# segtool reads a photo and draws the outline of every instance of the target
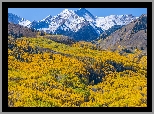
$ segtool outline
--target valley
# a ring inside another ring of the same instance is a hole
[[[142,15],[139,17],[135,17],[131,15],[119,16],[114,16],[112,15],[104,18],[112,17],[112,19],[116,18],[115,23],[121,23],[113,25],[108,18],[107,24],[103,25],[103,19],[97,18],[84,8],[74,11],[65,10],[56,16],[49,16],[43,20],[36,22],[31,22],[13,15],[9,15],[13,18],[8,19],[8,106],[11,107],[147,107],[147,31],[146,15]],[[123,17],[124,21],[120,21]]]

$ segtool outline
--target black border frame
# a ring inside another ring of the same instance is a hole
[[[152,112],[152,2],[2,2],[2,43],[3,41],[2,49],[3,49],[2,53],[3,61],[5,61],[2,65],[3,69],[2,82],[2,112]],[[6,76],[8,72],[6,69],[8,69],[8,66],[4,63],[8,61],[6,56],[8,55],[7,50],[7,42],[8,44],[7,38],[7,34],[8,24],[7,20],[8,16],[8,8],[66,8],[64,7],[71,8],[77,8],[81,7],[90,8],[147,8],[147,28],[148,32],[147,37],[147,41],[148,45],[147,56],[148,60],[147,61],[147,87],[147,107],[78,107],[80,108],[72,107],[23,107],[8,107],[8,77]],[[62,6],[59,5],[62,4]]]

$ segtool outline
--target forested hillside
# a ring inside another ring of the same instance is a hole
[[[67,40],[61,36],[57,35],[48,35],[40,36],[39,37],[37,33],[37,37],[30,37],[12,38],[12,36],[8,36],[8,106],[11,107],[78,107],[147,107],[147,56],[141,54],[143,50],[136,49],[134,53],[128,53],[120,54],[118,50],[113,52],[110,50],[103,51],[94,44],[87,42],[82,41],[76,42],[72,40]],[[66,43],[69,42],[69,45]]]

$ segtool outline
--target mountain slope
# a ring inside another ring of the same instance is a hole
[[[147,15],[141,15],[138,19],[125,26],[113,33],[105,39],[104,40],[102,39],[97,42],[97,43],[100,47],[102,49],[108,49],[106,48],[114,49],[118,49],[118,47],[123,47],[123,48],[131,50],[131,51],[137,48],[145,51],[146,53],[147,49]]]

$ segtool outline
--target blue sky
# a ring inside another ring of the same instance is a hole
[[[58,14],[65,9],[73,10],[77,10],[80,8],[9,8],[8,11],[8,13],[12,13],[17,15],[30,21],[36,20],[37,21],[41,20],[48,16],[49,15],[54,16]],[[134,16],[140,16],[142,14],[147,14],[147,9],[145,8],[85,8],[89,11],[95,16],[102,17],[110,15],[115,15],[132,14]]]

